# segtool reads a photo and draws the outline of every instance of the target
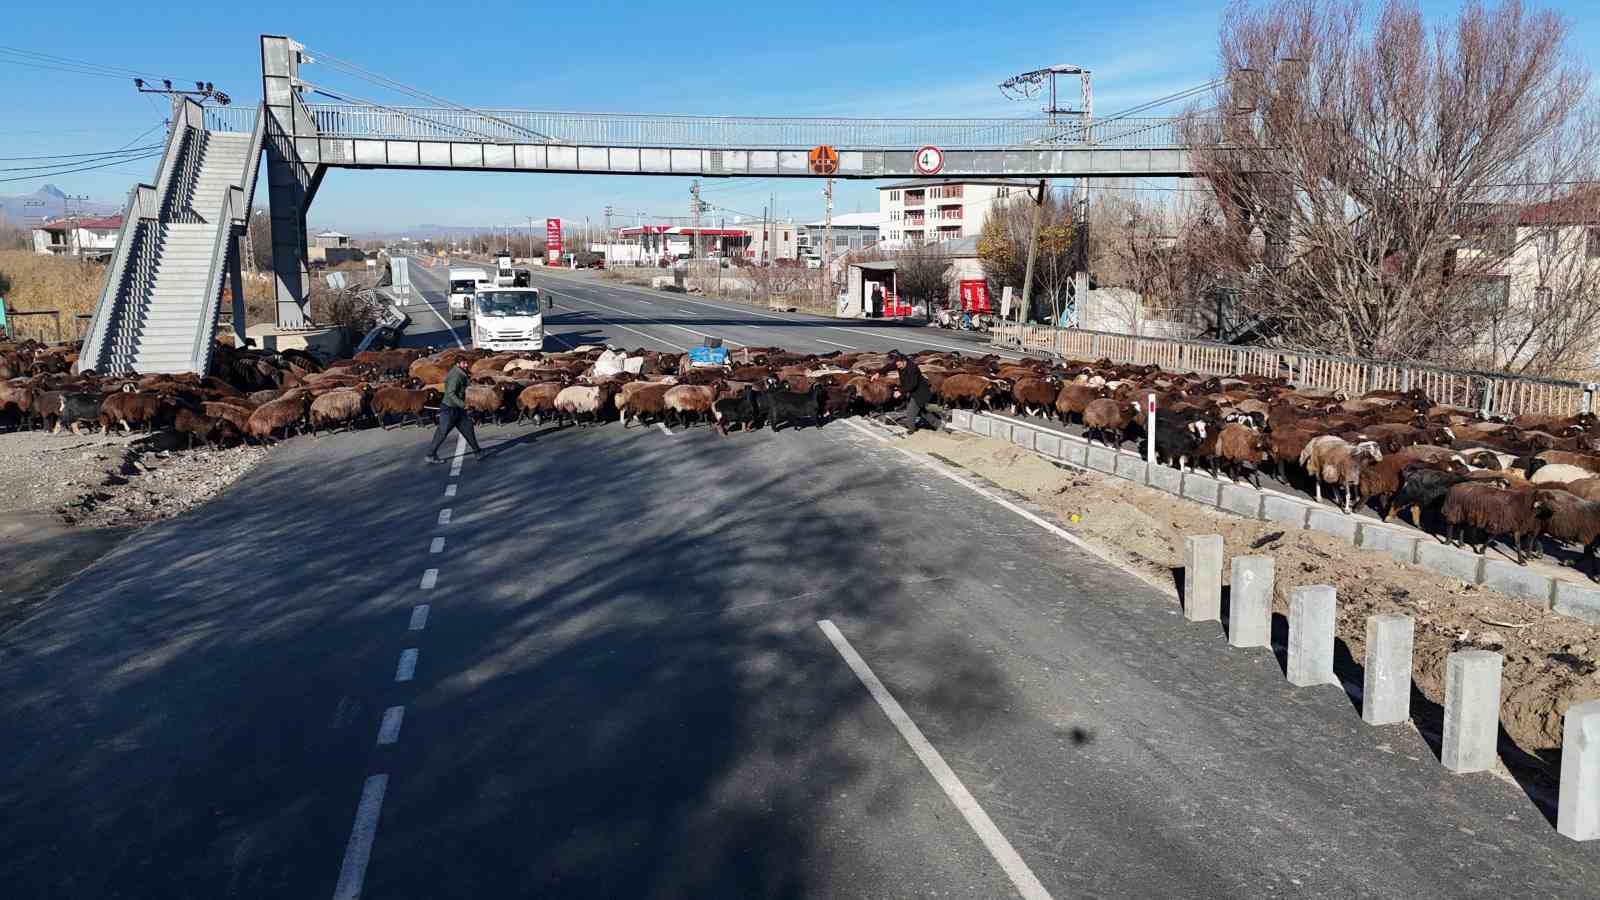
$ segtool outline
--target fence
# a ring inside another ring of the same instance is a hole
[[[1374,390],[1421,390],[1436,403],[1467,408],[1483,413],[1512,416],[1524,414],[1570,415],[1593,411],[1595,383],[1526,378],[1509,375],[1261,347],[1239,346],[1204,341],[1140,337],[1122,334],[1005,323],[993,327],[994,346],[1064,358],[1095,360],[1108,359],[1118,364],[1154,365],[1168,371],[1185,371],[1218,376],[1241,375],[1282,378],[1299,387],[1341,391],[1353,397]]]
[[[58,310],[39,310],[29,311],[7,310],[11,339],[18,341],[34,340],[50,344],[82,339],[87,330],[91,315],[82,314],[69,317]]]

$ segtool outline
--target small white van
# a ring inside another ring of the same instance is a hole
[[[473,305],[471,319],[471,335],[474,347],[491,351],[542,350],[544,338],[540,290],[533,288],[509,288],[487,287],[478,291]]]
[[[459,268],[453,267],[448,270],[448,301],[449,311],[452,319],[466,318],[469,314],[475,293],[485,288],[491,288],[495,285],[486,270],[479,268]]]

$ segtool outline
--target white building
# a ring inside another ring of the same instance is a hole
[[[32,229],[33,245],[36,253],[44,255],[70,255],[101,259],[108,258],[114,253],[124,218],[118,215],[106,217],[78,217],[48,221]]]
[[[879,242],[884,216],[882,212],[862,212],[836,215],[832,220],[832,247],[824,247],[825,236],[828,232],[828,222],[821,220],[807,223],[802,227],[799,238],[801,255],[832,256],[838,253],[864,249]]]
[[[1018,193],[1024,193],[1030,189],[1030,183],[1022,180],[988,179],[943,179],[933,178],[904,181],[881,186],[878,190],[883,243],[889,247],[898,247],[903,242],[913,244],[978,236],[991,209]]]
[[[791,221],[764,222],[758,219],[750,219],[730,227],[702,227],[698,232],[691,226],[663,225],[628,226],[618,229],[619,241],[604,247],[608,264],[656,265],[694,256],[697,250],[703,255],[725,258],[742,258],[757,264],[771,260],[794,260],[797,256],[798,227]]]

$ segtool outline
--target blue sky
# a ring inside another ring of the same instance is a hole
[[[462,104],[532,109],[733,115],[939,116],[1024,116],[1038,107],[1004,98],[994,85],[1012,72],[1055,63],[1075,63],[1093,69],[1096,111],[1108,113],[1206,81],[1215,72],[1215,33],[1224,3],[1135,0],[993,6],[927,1],[915,4],[827,5],[722,5],[709,12],[688,11],[694,4],[592,2],[575,5],[470,2],[358,4],[285,3],[17,4],[6,11],[0,45],[82,59],[186,81],[210,80],[245,105],[260,100],[258,33],[287,33],[306,45]],[[626,214],[685,215],[688,178],[332,171],[312,207],[311,224],[354,231],[402,229],[420,223],[463,225],[526,223],[528,216],[596,221],[607,204]],[[100,151],[153,141],[166,108],[125,81],[0,63],[5,157]],[[779,213],[807,220],[822,217],[820,181],[708,181],[704,198],[720,207],[712,217],[758,214],[775,191]],[[25,193],[50,180],[70,193],[117,200],[134,181],[151,179],[155,162],[140,162],[79,174],[0,183],[0,193]],[[1600,64],[1600,17],[1587,0],[1554,2],[1575,21],[1575,48],[1592,66]],[[307,80],[385,102],[396,96],[314,64],[301,70]],[[877,209],[871,182],[841,182],[836,192],[836,212]],[[1429,15],[1448,16],[1458,4],[1428,0]]]

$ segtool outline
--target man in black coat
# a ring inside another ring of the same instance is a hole
[[[931,397],[931,387],[914,361],[907,357],[896,352],[892,357],[895,368],[899,371],[899,386],[896,391],[896,397],[904,396],[907,400],[906,426],[910,432],[914,432],[919,428],[929,428],[933,427],[923,417],[924,410]]]

